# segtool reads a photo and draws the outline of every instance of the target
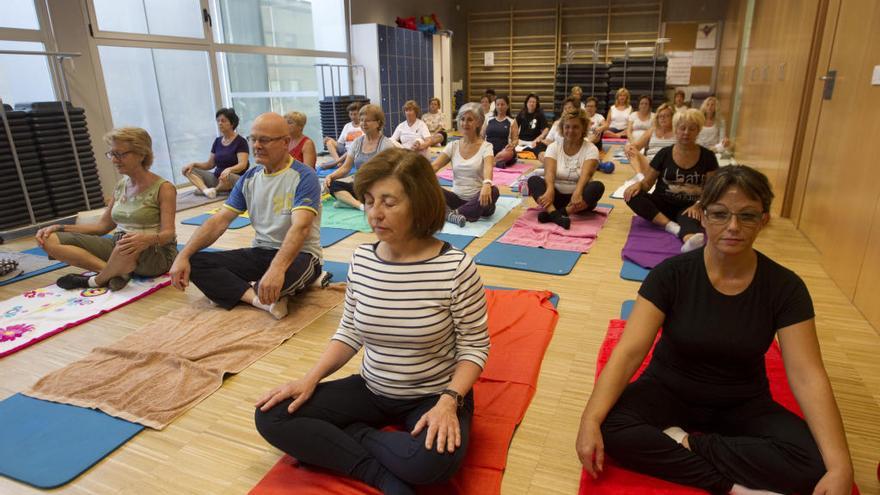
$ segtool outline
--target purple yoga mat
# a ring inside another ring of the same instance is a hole
[[[633,216],[630,231],[622,253],[622,257],[642,267],[650,269],[666,259],[680,253],[682,242],[675,236],[667,232],[663,229],[640,217]]]

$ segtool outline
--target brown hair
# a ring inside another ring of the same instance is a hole
[[[384,129],[385,121],[385,115],[382,109],[378,105],[372,104],[367,104],[360,107],[359,112],[359,117],[369,117],[374,119],[378,121],[380,132],[383,127]]]
[[[346,107],[347,112],[358,111],[361,107],[361,106],[360,102],[352,102]]]
[[[567,112],[562,115],[560,122],[560,132],[566,121],[574,119],[579,120],[582,126],[582,139],[588,135],[590,122],[585,110],[578,108],[572,112]]]
[[[152,139],[148,132],[142,128],[134,127],[121,127],[112,130],[103,136],[103,140],[107,146],[112,146],[114,142],[129,144],[132,151],[143,156],[141,164],[145,169],[149,169],[153,162]]]
[[[377,182],[386,178],[393,177],[401,183],[411,205],[412,226],[411,233],[418,238],[429,238],[444,227],[446,212],[445,199],[434,171],[429,162],[422,154],[413,151],[396,148],[390,148],[379,153],[362,165],[355,176],[354,187],[357,198],[362,202],[369,189]]]
[[[764,213],[768,213],[774,196],[768,178],[758,170],[745,165],[729,165],[721,168],[707,180],[703,188],[700,204],[704,207],[716,202],[730,187],[738,187],[747,197],[761,202]]]
[[[566,98],[565,98],[562,103],[562,108],[564,108],[567,103],[571,103],[577,110],[578,108],[579,110],[581,101],[576,98],[577,97],[570,96]]]
[[[416,101],[412,100],[409,100],[404,103],[403,108],[404,111],[409,110],[414,110],[418,119],[421,115],[421,111],[420,107]]]
[[[439,108],[440,106],[441,108],[442,104],[440,99],[436,97],[432,97],[429,101],[429,104],[435,102],[436,102]]]

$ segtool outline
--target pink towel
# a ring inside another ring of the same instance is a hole
[[[509,186],[516,182],[516,181],[522,174],[531,169],[531,165],[524,163],[517,163],[505,169],[497,168],[493,168],[493,182],[497,185],[502,185]],[[437,174],[438,178],[453,180],[453,172],[451,167],[447,167]]]
[[[530,208],[519,217],[508,231],[500,238],[499,242],[530,247],[536,247],[585,253],[589,251],[597,236],[599,231],[607,221],[611,208],[604,206],[597,206],[594,212],[571,215],[571,227],[568,231],[553,223],[539,223],[537,217],[539,212],[544,211],[540,208]]]

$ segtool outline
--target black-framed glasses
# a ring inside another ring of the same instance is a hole
[[[716,225],[726,225],[734,215],[738,222],[744,226],[749,227],[755,227],[760,223],[763,217],[763,212],[752,211],[732,212],[726,208],[722,207],[712,207],[704,209],[704,213],[708,223]]]
[[[256,136],[250,135],[246,138],[250,144],[254,144],[258,143],[261,145],[267,145],[270,143],[287,137],[286,135],[282,136],[275,137],[263,136]]]
[[[112,159],[121,160],[126,156],[131,153],[135,152],[130,150],[128,151],[121,152],[109,151],[104,154],[108,159]]]

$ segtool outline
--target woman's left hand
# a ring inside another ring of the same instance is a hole
[[[702,209],[699,204],[700,203],[696,203],[685,210],[684,213],[685,215],[698,221],[701,221],[702,217]]]
[[[116,246],[119,250],[121,254],[128,256],[135,256],[149,247],[155,241],[156,237],[155,235],[151,235],[136,233],[128,233],[118,240]]]
[[[848,495],[852,492],[853,478],[852,471],[848,472],[839,472],[831,470],[826,472],[824,476],[819,481],[814,488],[813,495]]]
[[[582,193],[575,191],[572,196],[569,203],[571,210],[575,210],[581,208],[585,205],[582,195]]]
[[[424,447],[430,451],[436,438],[436,451],[441,454],[445,452],[452,453],[461,445],[461,435],[460,426],[457,415],[457,407],[455,401],[447,395],[441,395],[436,405],[427,412],[419,420],[410,434],[414,437],[418,436],[425,427],[427,427],[427,433]]]
[[[481,206],[486,206],[491,203],[492,195],[492,186],[484,183],[481,189],[480,194],[480,202]]]
[[[227,169],[222,170],[220,174],[219,179],[224,180],[228,179],[229,176],[231,172],[230,173],[230,168],[225,168]]]

